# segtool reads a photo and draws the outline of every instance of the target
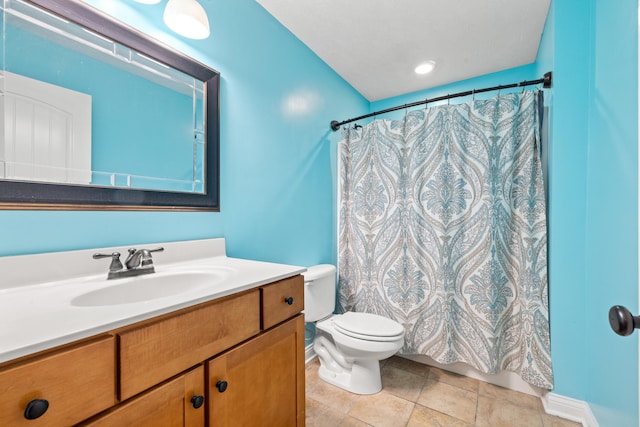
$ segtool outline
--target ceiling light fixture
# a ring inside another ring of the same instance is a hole
[[[162,0],[133,0],[139,3],[148,4],[156,4],[160,2]]]
[[[422,75],[427,74],[433,71],[436,65],[437,64],[433,61],[427,61],[417,66],[414,70],[416,74],[418,74]]]
[[[166,24],[173,31],[185,37],[193,39],[206,39],[210,34],[209,22],[204,8],[195,0],[169,0],[165,8],[163,17]]]

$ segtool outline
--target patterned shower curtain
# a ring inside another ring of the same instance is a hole
[[[375,313],[394,319],[406,327],[405,345],[400,353],[426,355],[441,363],[463,362],[487,374],[505,370],[515,372],[530,384],[547,389],[553,388],[550,352],[547,271],[547,238],[544,189],[540,157],[540,111],[542,92],[526,91],[457,105],[442,105],[408,113],[403,120],[376,120],[360,129],[344,128],[339,161],[339,303],[341,310]]]

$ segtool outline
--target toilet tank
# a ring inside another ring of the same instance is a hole
[[[336,290],[336,270],[335,266],[326,264],[309,267],[304,274],[304,310],[306,322],[313,322],[326,317],[333,313],[335,308]]]

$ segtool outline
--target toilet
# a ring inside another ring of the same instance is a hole
[[[379,361],[390,357],[399,351],[404,343],[404,329],[402,325],[391,319],[379,315],[355,312],[347,312],[343,314],[334,314],[336,293],[336,266],[324,264],[310,267],[304,274],[305,321],[315,323],[317,333],[313,344],[313,349],[320,359],[319,377],[325,381],[353,393],[362,394],[373,394],[379,392],[382,388]]]

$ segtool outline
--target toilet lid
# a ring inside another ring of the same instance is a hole
[[[404,328],[397,322],[391,319],[378,315],[368,313],[352,312],[347,312],[334,318],[334,325],[337,330],[343,334],[357,338],[374,341],[392,341],[401,337],[404,333]]]

